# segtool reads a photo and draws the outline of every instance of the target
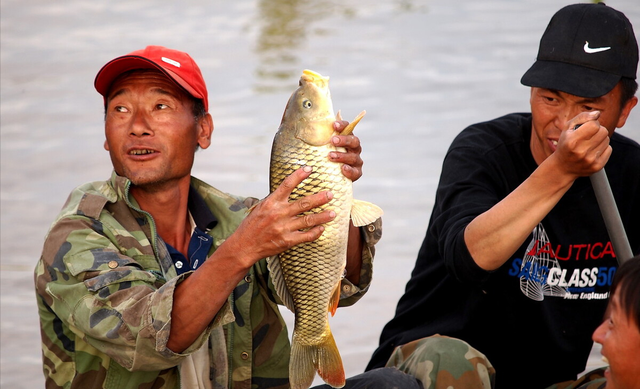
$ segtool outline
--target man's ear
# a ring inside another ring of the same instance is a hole
[[[211,136],[214,129],[214,126],[212,118],[210,114],[206,113],[203,117],[199,119],[197,126],[198,126],[198,144],[203,150],[209,147],[211,143]]]
[[[627,101],[622,109],[620,116],[617,123],[616,127],[619,128],[623,127],[632,109],[635,107],[638,102],[638,98],[634,95],[632,98]]]

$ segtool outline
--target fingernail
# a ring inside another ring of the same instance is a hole
[[[334,125],[334,129],[339,130],[340,130],[341,126],[341,123],[339,122],[334,122],[333,125]]]
[[[337,145],[339,143],[340,139],[337,137],[333,137],[332,139],[332,143]]]
[[[330,153],[330,158],[332,159],[336,159],[337,157],[337,153],[333,152]]]
[[[332,211],[330,213],[330,217],[333,218],[335,218],[336,214],[336,212]]]
[[[304,166],[303,168],[303,172],[304,171],[308,173],[312,171],[312,168],[309,166]]]

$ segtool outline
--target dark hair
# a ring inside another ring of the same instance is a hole
[[[625,313],[627,317],[634,321],[636,326],[640,328],[640,254],[624,262],[617,270],[614,277],[611,288],[611,297],[614,293],[619,296],[621,308]]]
[[[636,80],[626,77],[622,77],[620,81],[621,87],[621,94],[620,105],[622,109],[626,103],[634,96],[637,91],[638,87]]]
[[[193,104],[192,105],[192,112],[196,121],[197,121],[206,115],[206,111],[204,107],[204,103],[202,99],[199,99],[192,96],[190,96],[192,100]]]

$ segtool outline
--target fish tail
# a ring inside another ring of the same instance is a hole
[[[332,334],[327,324],[328,335],[325,342],[321,344],[318,350],[318,373],[325,382],[334,388],[342,388],[345,384],[345,374],[341,357]]]
[[[321,378],[329,385],[335,388],[342,388],[345,384],[345,375],[342,360],[333,336],[327,323],[327,334],[323,343],[315,345],[303,345],[298,341],[294,335],[292,343],[290,369],[289,369],[291,389],[306,389],[310,387],[313,381],[316,369]]]

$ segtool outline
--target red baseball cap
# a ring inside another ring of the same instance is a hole
[[[205,82],[199,68],[196,63],[187,53],[159,46],[148,46],[144,49],[132,52],[126,55],[115,58],[102,67],[95,78],[94,85],[97,91],[106,99],[112,84],[118,76],[127,71],[137,69],[155,69],[159,70],[194,97],[203,101],[204,107],[208,113],[208,95]]]

